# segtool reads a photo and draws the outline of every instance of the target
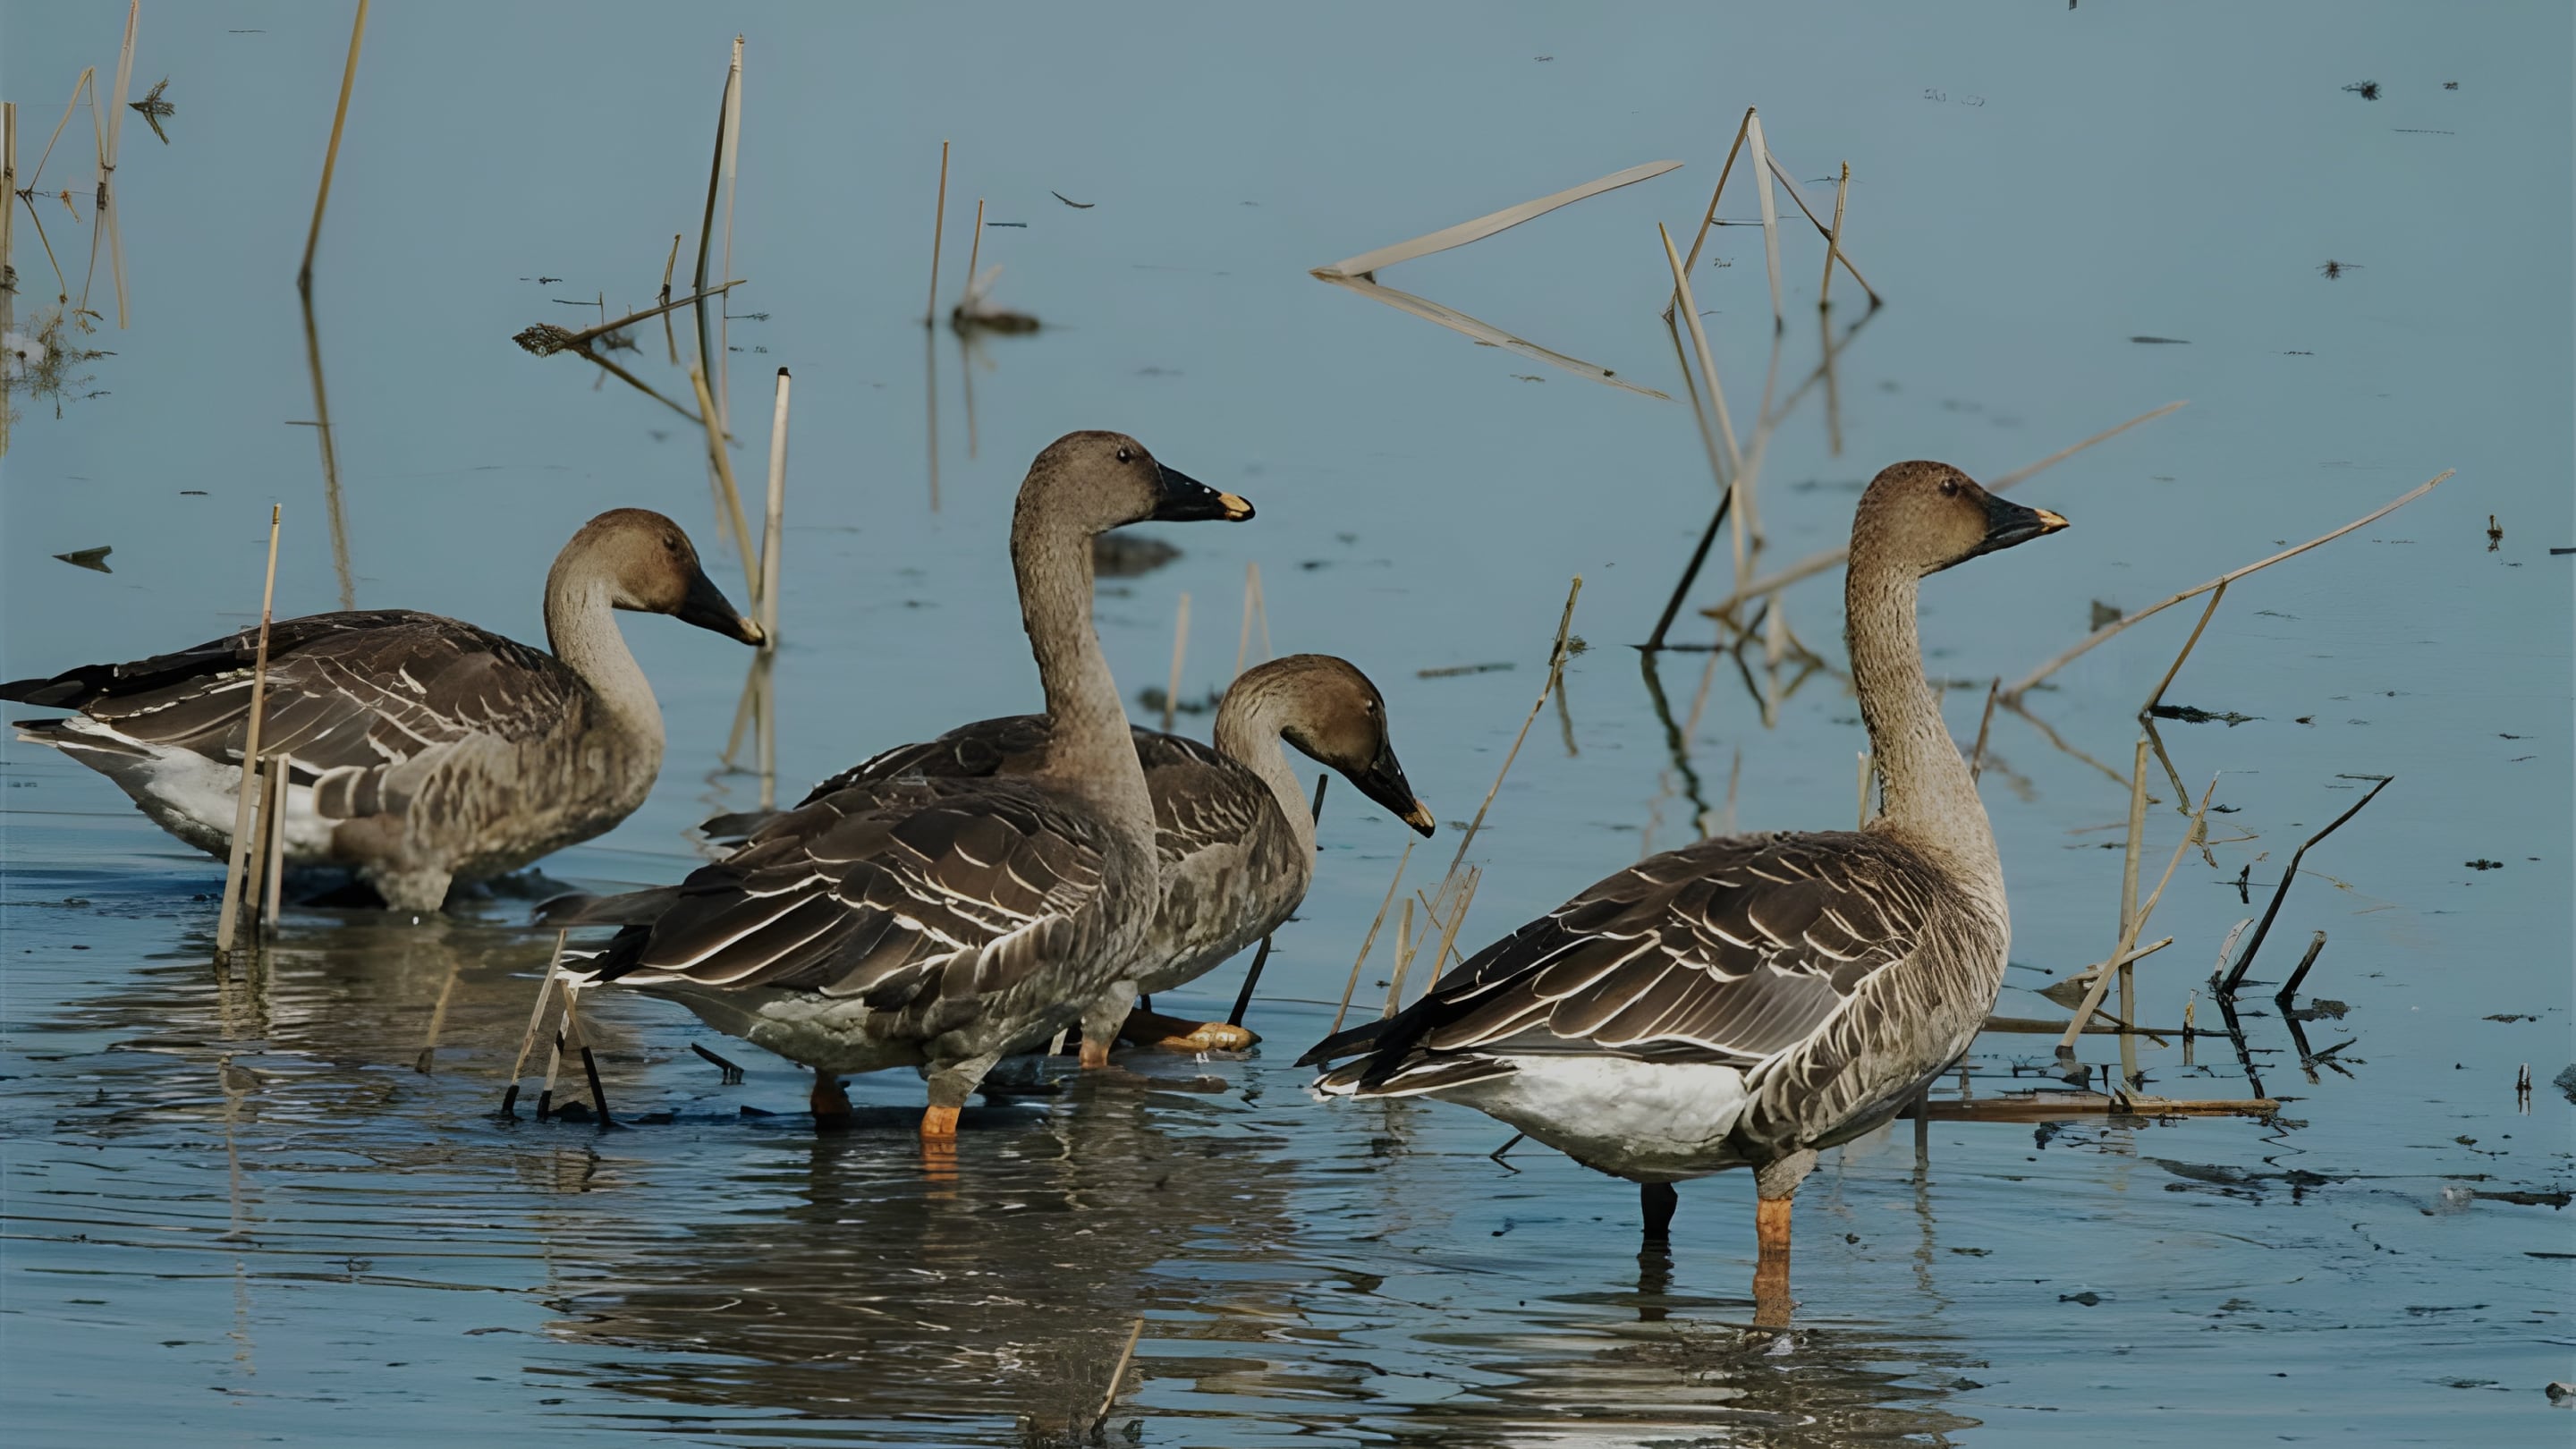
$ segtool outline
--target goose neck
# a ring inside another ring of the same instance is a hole
[[[585,682],[615,727],[647,744],[657,759],[663,740],[663,725],[654,694],[615,622],[610,582],[585,565],[583,560],[569,555],[558,559],[548,579],[543,611],[551,652]]]
[[[1980,880],[2000,880],[2000,867],[1987,816],[1972,778],[1948,730],[1923,669],[1917,622],[1919,576],[1912,568],[1881,563],[1856,550],[1846,579],[1847,639],[1855,687],[1881,785],[1881,826],[1949,860],[1955,867]]]
[[[1310,870],[1316,847],[1312,812],[1282,745],[1283,711],[1289,702],[1262,681],[1237,681],[1220,704],[1214,730],[1215,743],[1220,753],[1254,771],[1268,789],[1296,845],[1296,859]]]
[[[1011,549],[1025,626],[1039,672],[1051,729],[1044,763],[1036,773],[1054,786],[1084,798],[1142,840],[1152,839],[1152,808],[1119,691],[1098,640],[1093,621],[1093,572],[1089,531],[1050,518],[1024,496],[1014,520]]]

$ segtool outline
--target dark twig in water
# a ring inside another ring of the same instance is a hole
[[[2396,777],[2388,776],[2381,778],[2361,799],[2301,845],[2284,870],[2272,900],[2257,925],[2243,952],[2223,980],[2213,980],[2212,989],[2221,999],[2232,997],[2243,981],[2297,875],[2300,863],[2306,852],[2327,837],[2374,799]]]
[[[717,1067],[720,1072],[720,1085],[738,1085],[744,1081],[744,1070],[737,1064],[700,1044],[692,1043],[691,1050],[696,1055]]]
[[[1643,649],[1650,652],[1662,648],[1667,633],[1703,565],[1730,511],[1734,498],[1734,489],[1724,489],[1708,524],[1686,564]]]
[[[1091,209],[1097,205],[1096,203],[1083,203],[1074,201],[1060,193],[1051,190],[1050,194],[1068,207],[1076,209]]]
[[[2275,996],[2275,1000],[2286,1012],[2296,992],[2306,978],[2326,943],[2328,934],[2321,929],[2314,933],[2311,943],[2294,971]]]
[[[1981,715],[1980,724],[1970,762],[1972,784],[1981,777],[1990,732],[1990,728],[2002,681],[1998,675],[1991,684]]]

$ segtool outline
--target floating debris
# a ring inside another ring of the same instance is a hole
[[[2464,862],[2465,867],[2477,871],[2486,871],[2504,868],[2504,862],[2483,858],[2479,858]]]
[[[2357,94],[2366,101],[2375,101],[2381,98],[2382,90],[2380,83],[2374,80],[2367,80],[2349,84],[2342,88],[2345,92]]]
[[[2133,335],[2129,340],[2135,344],[2164,345],[2190,345],[2190,340],[2148,335]]]
[[[1417,670],[1417,678],[1442,678],[1512,670],[1515,666],[1512,662],[1503,661],[1429,668]]]
[[[2316,270],[2330,281],[2340,279],[2344,273],[2364,269],[2358,264],[2345,263],[2331,258],[2318,266]]]
[[[2504,534],[2494,514],[2490,514],[2486,533],[2488,540],[2488,553],[2498,552]]]
[[[175,107],[162,97],[169,80],[166,76],[153,86],[142,100],[129,103],[129,107],[143,116],[155,134],[166,146],[170,140],[161,124],[162,119],[175,115]]]
[[[1092,209],[1098,204],[1078,202],[1066,197],[1061,193],[1050,190],[1050,194],[1067,206],[1074,209]]]
[[[2155,717],[2189,723],[2221,722],[2231,727],[2262,718],[2229,711],[2215,712],[2191,706],[2158,704],[2149,711]]]
[[[113,573],[104,561],[112,551],[112,546],[100,546],[53,555],[55,558],[78,567],[106,574]]]

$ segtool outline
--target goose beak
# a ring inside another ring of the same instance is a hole
[[[1437,821],[1430,809],[1415,797],[1391,748],[1383,746],[1367,770],[1345,774],[1362,793],[1394,814],[1420,835],[1428,837],[1436,832]]]
[[[1986,501],[1987,532],[1970,557],[1998,551],[2068,528],[2070,521],[2053,511],[2026,507],[1990,494]]]
[[[1159,491],[1152,520],[1167,522],[1198,521],[1244,521],[1256,516],[1253,504],[1238,495],[1214,489],[1180,472],[1157,464]]]
[[[700,569],[695,572],[680,606],[671,613],[680,620],[746,644],[757,646],[766,644],[766,635],[757,623],[736,611],[719,587]]]

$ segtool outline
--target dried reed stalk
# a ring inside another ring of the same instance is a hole
[[[1460,891],[1457,904],[1442,928],[1442,937],[1435,955],[1430,977],[1426,985],[1426,995],[1435,990],[1446,962],[1454,952],[1454,944],[1481,880],[1481,867],[1469,867]]]
[[[422,1047],[415,1055],[414,1070],[421,1075],[433,1075],[436,1051],[443,1034],[444,1024],[459,976],[461,962],[452,958],[440,992],[435,1000]]]
[[[1415,841],[1407,840],[1400,856],[1397,869],[1390,883],[1385,897],[1365,937],[1336,1011],[1332,1032],[1337,1033],[1341,1030],[1352,997],[1364,966],[1400,888]]]
[[[1395,951],[1395,967],[1391,974],[1388,996],[1381,1013],[1382,1019],[1392,1018],[1398,1010],[1403,986],[1419,944],[1414,935],[1413,923],[1417,898],[1409,897],[1405,901],[1399,917]]]
[[[2349,523],[2309,541],[2233,570],[2104,626],[2004,691],[2008,697],[2016,698],[2069,663],[2125,629],[2172,606],[2317,547],[2356,530],[2414,501],[2453,475],[2457,471],[2448,469],[2389,503]]]
[[[722,131],[721,169],[725,188],[723,236],[720,265],[722,274],[730,276],[734,220],[738,190],[744,36],[738,33],[732,41]],[[720,304],[717,319],[717,360],[710,370],[721,420],[730,436],[729,341],[729,314]]]
[[[1701,612],[1711,617],[1726,617],[1747,599],[1771,593],[1842,564],[1848,556],[1848,546],[1821,551],[1738,589],[1733,596]],[[2188,405],[2187,400],[2170,403],[2102,432],[2014,472],[2002,476],[1985,485],[1989,492],[2002,492],[2060,462],[2143,423],[2155,420]]]
[[[253,844],[246,854],[246,876],[242,892],[244,925],[255,940],[263,934],[259,913],[263,899],[268,861],[269,828],[272,822],[272,771],[255,765],[250,771],[249,787],[255,799],[250,831]]]
[[[116,295],[119,329],[128,327],[128,302],[121,243],[120,210],[111,180],[119,160],[122,117],[126,109],[139,19],[139,0],[131,0],[113,91],[104,119],[104,131],[98,138],[98,171],[90,270],[93,276],[102,240],[110,259],[112,285]],[[94,132],[100,121],[92,88]],[[87,309],[88,280],[85,276],[82,309]]]
[[[755,601],[764,635],[763,652],[775,651],[778,641],[779,592],[782,564],[784,486],[787,466],[791,379],[788,368],[778,368],[775,381],[774,412],[769,454],[765,518],[761,558],[760,582]]]
[[[1571,618],[1583,584],[1582,576],[1576,575],[1572,580],[1551,651],[1548,672],[1539,697],[1534,703],[1498,772],[1494,782],[1466,829],[1434,899],[1446,894],[1483,822],[1529,731],[1551,695],[1559,685],[1567,658],[1567,644]]]
[[[2294,854],[2283,872],[2274,894],[2243,952],[2223,980],[2213,979],[2213,991],[2222,998],[2231,998],[2242,983],[2297,875],[2299,866],[2308,850],[2332,834],[2375,798],[2395,777],[2382,777],[2359,801],[2305,841]]]
[[[1180,594],[1168,687],[1164,701],[1161,722],[1162,731],[1169,734],[1174,726],[1190,624],[1190,595],[1185,591]]]
[[[1567,205],[1675,170],[1684,164],[1674,159],[1632,167],[1568,189],[1424,235],[1354,256],[1328,266],[1313,269],[1310,274],[1324,280],[1369,279],[1381,268],[1478,241]]]
[[[1750,163],[1754,171],[1766,260],[1766,273],[1774,316],[1776,334],[1785,327],[1778,242],[1778,230],[1772,170],[1758,113],[1747,118],[1747,143],[1751,152]],[[1792,193],[1796,190],[1794,182],[1789,182]]]
[[[2192,651],[2223,598],[2228,585],[2222,581],[2211,594],[2208,605],[2170,666],[2138,713],[2142,721],[2149,718]]]
[[[2147,803],[2145,772],[2149,742],[2142,734],[2135,746],[2125,844],[2119,923],[2119,939],[2124,942],[2133,940],[2136,932],[2138,874]],[[2122,1018],[2135,1020],[2133,966],[2124,961],[2118,965]]]
[[[1116,1402],[1127,1368],[1139,1343],[1146,1320],[1140,1316],[1131,1330],[1131,1334],[1113,1368],[1100,1409],[1092,1424],[1092,1438],[1100,1437],[1104,1425]]]
[[[678,252],[685,234],[676,232],[666,261],[665,273],[656,299],[667,307],[671,300],[671,288]],[[665,323],[666,350],[670,364],[678,367],[680,360],[676,348],[676,339],[668,311],[664,310],[661,320]]]
[[[1681,314],[1693,346],[1724,450],[1726,471],[1720,472],[1714,451],[1711,457],[1712,472],[1719,474],[1720,488],[1730,488],[1733,474],[1742,470],[1742,457],[1689,283],[1686,267],[1678,257],[1665,229],[1659,223],[1658,232],[1674,275],[1676,295],[1681,299]]]
[[[1747,130],[1755,113],[1754,108],[1748,108],[1731,143],[1717,182],[1684,262],[1685,273],[1695,265],[1706,235],[1715,223],[1715,215],[1738,154],[1745,141]],[[1683,305],[1678,289],[1664,310],[1668,321],[1676,309]]]
[[[1869,794],[1875,771],[1872,753],[1867,750],[1857,751],[1858,809],[1858,819],[1855,830],[1865,830],[1870,817]]]
[[[566,947],[569,931],[559,930],[522,1042],[514,1059],[513,1067],[500,1110],[502,1118],[512,1117],[527,1063],[560,977],[560,966]]]
[[[1547,349],[1468,315],[1415,295],[1370,281],[1316,273],[1320,279],[1450,329],[1479,342],[1643,396],[1670,401],[1670,395],[1626,381],[1610,369]]]
[[[1972,784],[1980,778],[1994,712],[2000,690],[2001,681],[1999,675],[1990,686],[1981,715],[1979,728],[1970,762]]]
[[[941,253],[944,245],[944,222],[945,194],[951,142],[942,140],[937,197],[934,210],[934,251],[929,294],[923,321],[924,328],[934,327],[935,323]]]
[[[242,898],[241,894],[249,837],[264,714],[269,639],[273,610],[275,576],[282,508],[273,503],[259,633],[254,658],[252,689],[233,832],[229,843],[227,872],[219,913],[215,958],[218,966],[228,963]]]
[[[2287,1012],[2299,986],[2303,983],[2329,938],[2324,930],[2316,930],[2309,946],[2294,971],[2275,995],[2275,1002]]]
[[[265,847],[267,861],[265,889],[259,917],[261,935],[272,939],[277,933],[277,919],[282,903],[282,886],[285,868],[286,820],[292,769],[291,757],[280,756],[270,763],[270,798],[263,815]]]
[[[1819,291],[1819,311],[1829,310],[1830,283],[1839,257],[1840,239],[1844,222],[1849,180],[1849,165],[1846,161],[1841,163],[1835,204],[1834,219],[1828,237],[1828,251]]]
[[[703,370],[692,367],[690,375],[706,436],[711,466],[718,480],[723,499],[729,511],[733,533],[744,570],[746,593],[756,600],[759,594],[759,579],[747,521],[725,446],[718,413]]]
[[[2132,949],[2140,932],[2155,908],[2181,859],[2197,839],[2205,825],[2207,807],[2218,777],[2214,775],[2210,785],[2205,791],[2182,840],[2178,843],[2157,887],[2129,921],[2110,960],[2117,962]],[[2114,973],[2108,968],[2097,971],[2081,1005],[2075,1012],[2058,1044],[2059,1053],[2070,1053],[2083,1026],[2097,1011]]]
[[[1243,671],[1253,633],[1254,619],[1259,618],[1265,661],[1273,657],[1270,640],[1264,592],[1258,562],[1247,562],[1242,621],[1233,676],[1239,677]]]
[[[360,56],[370,0],[358,0],[349,47],[312,217],[297,279],[299,291],[310,298],[312,268],[353,86],[355,69]]]
[[[739,81],[738,56],[729,67],[719,105],[718,125],[711,156],[708,186],[702,214],[700,236],[692,277],[692,292],[696,295],[695,318],[700,372],[711,376],[722,363],[711,320],[703,304],[710,272],[717,204],[723,179],[734,90]],[[714,409],[712,383],[701,406],[719,438],[728,433],[723,416]],[[747,534],[742,539],[746,563],[750,556]]]
[[[960,299],[954,311],[958,314],[963,314],[975,296],[976,277],[980,261],[980,240],[986,205],[985,198],[978,198],[974,230],[970,239],[970,261]]]
[[[1769,173],[1777,178],[1801,211],[1815,228],[1819,236],[1831,236],[1831,230],[1806,203],[1793,176],[1776,155],[1766,147],[1764,157]],[[1834,254],[1842,268],[1868,294],[1872,308],[1882,304],[1883,299],[1859,272],[1847,253],[1837,245],[1834,249]]]

